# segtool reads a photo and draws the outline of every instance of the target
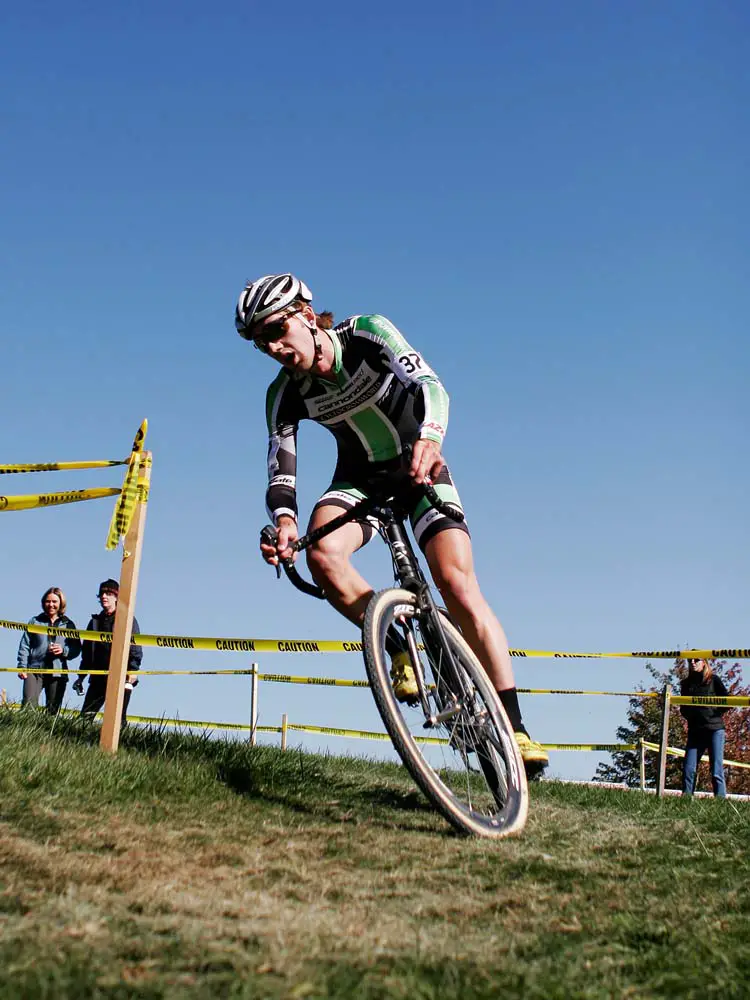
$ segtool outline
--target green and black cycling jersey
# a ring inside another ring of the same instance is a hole
[[[398,458],[404,447],[423,437],[441,445],[448,423],[448,396],[436,374],[384,316],[353,316],[328,331],[334,350],[333,382],[308,374],[282,370],[268,389],[266,407],[269,436],[267,507],[274,521],[283,513],[296,518],[296,441],[299,422],[306,418],[328,427],[337,439],[338,459],[333,482],[365,482],[368,470]]]

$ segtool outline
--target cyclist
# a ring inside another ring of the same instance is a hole
[[[313,508],[309,530],[321,527],[365,497],[374,473],[402,467],[404,449],[411,445],[408,473],[417,485],[430,480],[442,499],[460,508],[459,497],[440,451],[448,419],[448,396],[436,374],[387,319],[379,315],[353,316],[333,327],[333,314],[313,311],[311,290],[292,274],[267,275],[248,283],[239,297],[234,321],[239,334],[283,367],[267,391],[266,407],[269,436],[267,507],[279,534],[276,546],[261,543],[262,557],[272,565],[292,554],[291,546],[298,537],[296,493],[296,443],[299,421],[308,418],[329,428],[337,439],[338,457],[331,485]],[[540,744],[531,739],[522,721],[506,634],[481,593],[474,571],[470,536],[464,522],[457,522],[435,510],[422,496],[411,511],[411,526],[448,610],[491,679],[511,723],[529,776],[536,776],[548,765],[548,756]],[[367,521],[350,523],[308,548],[308,564],[312,575],[333,607],[360,627],[373,590],[351,563],[351,555],[370,540],[373,527]],[[406,653],[392,652],[394,693],[401,702],[416,699],[416,681]]]

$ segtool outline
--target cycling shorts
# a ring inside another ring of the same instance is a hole
[[[458,522],[436,510],[425,496],[419,494],[409,515],[410,522],[416,540],[422,552],[432,537],[444,530],[457,529],[469,534],[468,528],[465,521]],[[366,481],[353,482],[348,478],[341,477],[342,470],[337,467],[337,476],[316,504],[313,513],[319,508],[331,506],[349,510],[358,502],[368,496]],[[436,492],[442,500],[463,511],[458,493],[453,483],[447,466],[443,465],[440,473],[433,483]],[[361,525],[363,536],[363,545],[367,544],[378,524],[374,517],[366,517],[356,521]]]

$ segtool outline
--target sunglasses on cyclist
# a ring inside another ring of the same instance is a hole
[[[286,326],[287,322],[295,313],[290,313],[269,324],[267,324],[259,330],[252,338],[255,347],[264,353],[268,353],[270,343],[280,340],[287,332]]]

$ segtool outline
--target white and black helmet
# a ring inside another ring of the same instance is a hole
[[[271,314],[281,310],[292,303],[295,299],[300,298],[307,302],[312,302],[312,295],[308,287],[292,274],[267,275],[248,283],[240,295],[236,310],[235,323],[238,333],[245,339],[249,340],[253,339],[250,332],[253,325]]]

